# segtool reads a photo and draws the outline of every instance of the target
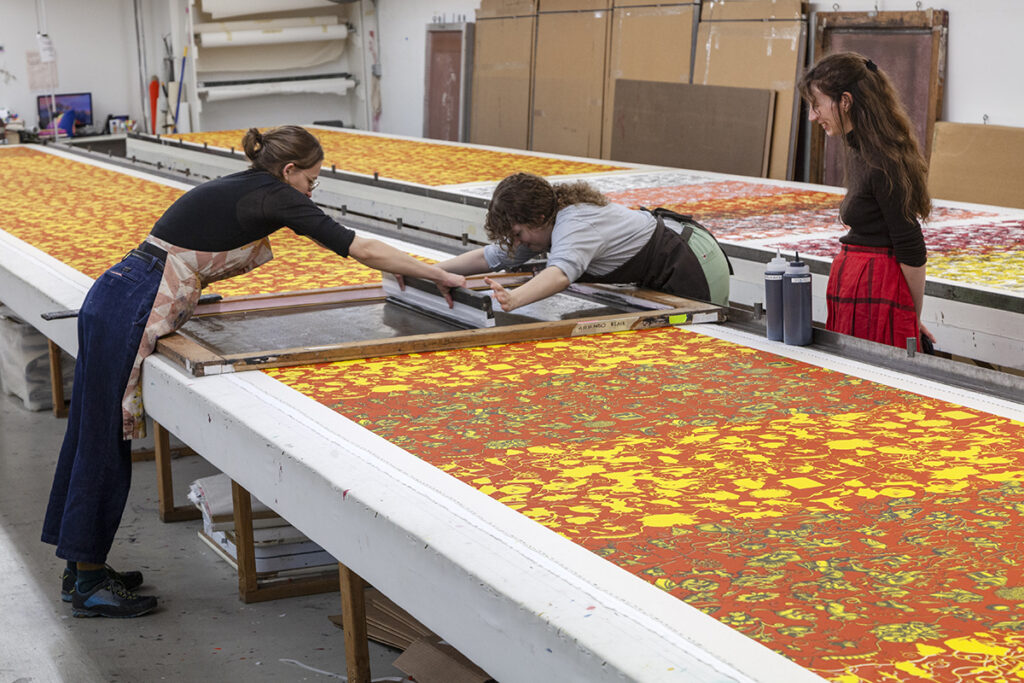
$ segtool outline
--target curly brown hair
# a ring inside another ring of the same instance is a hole
[[[324,154],[321,144],[315,136],[301,126],[286,125],[270,129],[262,133],[256,128],[250,128],[243,137],[242,144],[245,153],[252,163],[251,168],[257,170],[265,170],[278,178],[282,178],[283,169],[289,162],[301,169],[308,169],[323,161]]]
[[[611,201],[590,184],[580,181],[552,185],[543,177],[528,173],[517,173],[504,178],[496,187],[491,199],[485,221],[485,228],[489,239],[508,251],[512,251],[514,239],[512,228],[516,224],[536,228],[553,224],[558,211],[571,205],[585,203],[605,206]]]
[[[842,52],[825,56],[806,72],[799,84],[800,97],[809,102],[813,101],[811,88],[815,87],[834,102],[842,125],[852,124],[851,137],[861,156],[869,165],[882,170],[890,190],[903,197],[902,213],[906,219],[927,218],[931,210],[931,201],[927,186],[928,168],[909,118],[889,77],[873,61],[856,52]],[[849,92],[853,100],[845,116],[839,104],[844,92]],[[846,178],[850,178],[850,153],[845,158]]]

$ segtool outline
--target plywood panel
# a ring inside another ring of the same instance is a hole
[[[635,7],[616,7],[612,19],[608,75],[605,90],[605,109],[601,154],[605,158],[612,158],[612,121],[615,99],[615,84],[618,79],[642,80],[675,83],[690,83],[692,37],[695,18],[694,5],[690,4]]]
[[[474,143],[521,149],[528,149],[531,112],[531,76],[533,68],[533,54],[536,16],[479,20],[476,24],[471,106],[470,141]]]
[[[538,5],[538,12],[584,11],[589,11],[606,10],[611,8],[611,0],[539,0]]]
[[[935,121],[940,117],[945,68],[945,53],[948,13],[940,10],[909,12],[821,12],[817,14],[815,34],[815,57],[837,52],[854,51],[870,57],[889,75],[907,110],[926,159],[930,156],[930,147]],[[832,185],[843,185],[843,175],[839,141],[826,139],[819,126],[812,129],[809,181]]]
[[[936,122],[930,163],[929,190],[933,198],[1024,208],[1024,128],[975,124]]]
[[[611,148],[614,159],[684,168],[763,177],[767,169],[767,142],[770,134],[775,93],[767,90],[673,83],[660,83],[620,79],[617,83]]]
[[[807,24],[803,21],[735,21],[709,22],[700,21],[692,82],[707,85],[720,85],[775,90],[776,96],[768,178],[791,179],[793,175],[799,102],[795,92],[796,82],[804,62]]]
[[[546,152],[591,157],[600,157],[604,99],[605,63],[609,23],[608,12],[539,13],[537,20],[537,39],[532,110],[531,149]]]
[[[476,17],[478,21],[485,18],[504,18],[536,14],[537,0],[481,0],[481,4],[480,8],[476,10]]]
[[[800,0],[702,0],[700,21],[728,20],[802,19],[806,4]]]

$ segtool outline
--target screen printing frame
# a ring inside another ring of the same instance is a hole
[[[630,330],[650,329],[672,325],[723,322],[726,318],[726,310],[715,305],[643,289],[577,284],[570,289],[571,293],[589,300],[615,304],[632,309],[627,312],[570,319],[428,333],[377,339],[352,340],[313,347],[269,348],[239,353],[220,352],[204,342],[180,332],[158,339],[156,350],[196,377],[266,368],[281,367],[530,341],[535,341]],[[312,306],[368,306],[382,303],[388,297],[380,283],[263,295],[227,297],[216,302],[198,305],[192,317],[205,317],[236,313],[272,310],[296,310]],[[487,276],[507,287],[515,287],[527,281],[530,275],[519,273],[500,273]],[[467,289],[489,290],[481,275],[467,279]]]

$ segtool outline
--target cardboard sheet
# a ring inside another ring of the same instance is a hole
[[[806,5],[802,0],[702,0],[701,5],[701,21],[730,20],[800,19],[801,19]]]
[[[620,7],[617,2],[612,19],[607,82],[605,88],[605,111],[602,135],[602,157],[613,159],[619,158],[612,153],[612,127],[616,80],[627,79],[673,83],[690,83],[692,40],[696,18],[693,4],[679,4],[635,7]]]
[[[470,140],[474,143],[518,149],[528,149],[530,120],[531,84],[536,16],[528,16],[488,19],[483,19],[480,10],[477,15],[475,39],[470,122]]]
[[[933,198],[1024,208],[1024,190],[1021,185],[1024,174],[1024,128],[1015,127],[945,122],[936,122],[929,172],[929,190]]]
[[[609,20],[607,11],[584,12],[542,13],[538,15],[537,39],[531,126],[531,149],[538,151],[596,158],[601,156],[601,132],[603,119],[605,72]]]
[[[776,90],[775,108],[768,178],[791,179],[793,175],[799,107],[795,86],[800,71],[803,67],[806,39],[806,21],[751,21],[701,22],[699,26],[693,79],[693,83],[767,89]]]
[[[768,166],[767,150],[772,128],[774,93],[769,90],[627,80],[618,80],[616,87],[610,157],[621,160],[683,168],[764,177]]]

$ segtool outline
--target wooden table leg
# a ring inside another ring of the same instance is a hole
[[[201,518],[201,511],[192,505],[175,506],[171,465],[170,433],[155,421],[153,421],[154,437],[154,458],[156,466],[158,490],[158,509],[161,522],[175,522]]]
[[[240,598],[245,602],[249,602],[255,595],[259,587],[256,573],[251,497],[250,493],[232,479],[232,493],[236,557]]]
[[[328,574],[321,573],[275,581],[260,581],[256,566],[251,493],[232,479],[232,494],[234,525],[234,535],[240,599],[247,603],[339,591],[339,577],[332,572]]]
[[[55,417],[62,418],[67,417],[68,411],[64,393],[61,348],[51,340],[48,340],[48,345],[51,389],[53,413]]]
[[[339,573],[347,674],[349,683],[370,683],[370,673],[365,602],[365,585],[363,579],[339,562]]]

